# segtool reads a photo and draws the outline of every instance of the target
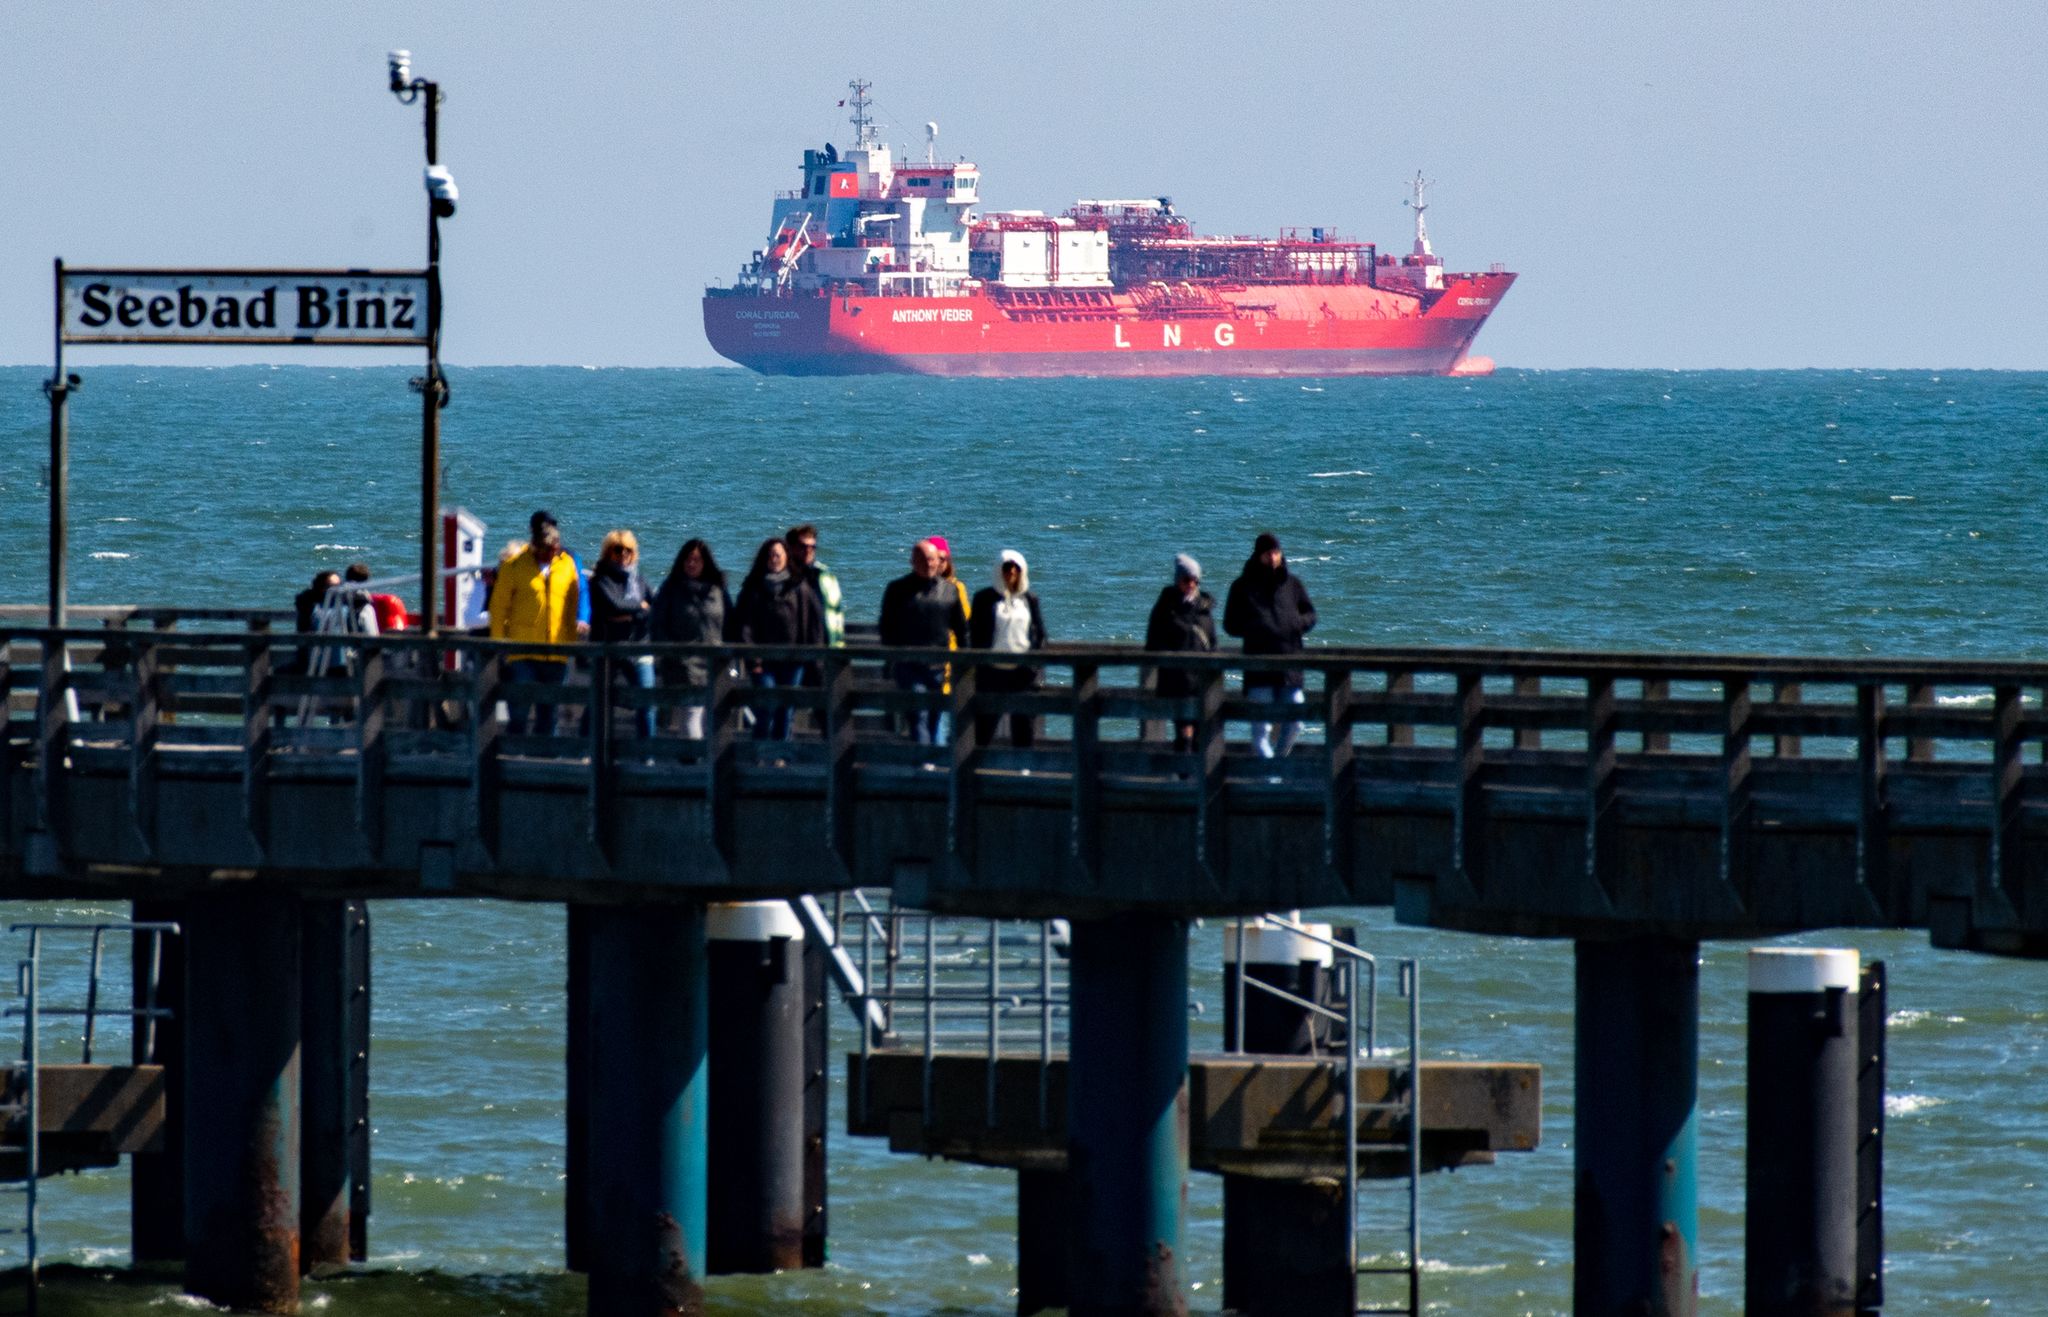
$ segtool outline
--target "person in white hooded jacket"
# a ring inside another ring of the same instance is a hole
[[[999,653],[1027,653],[1043,649],[1047,639],[1039,602],[1030,588],[1028,563],[1020,552],[1003,549],[996,567],[995,584],[976,593],[969,610],[969,646]],[[1030,690],[1038,684],[1041,670],[1036,666],[994,664],[978,666],[977,679],[981,692],[1008,693]],[[1011,744],[1024,749],[1034,743],[1034,718],[1024,714],[1010,715]],[[976,720],[977,745],[986,746],[993,742],[1001,714],[979,714]]]

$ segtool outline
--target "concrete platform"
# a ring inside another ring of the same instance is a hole
[[[848,1054],[850,1136],[886,1138],[892,1151],[1013,1169],[1060,1170],[1066,1159],[1066,1059],[1057,1054],[1043,1072],[1036,1056],[1003,1057],[995,1063],[994,1118],[990,1119],[989,1065],[979,1053],[941,1052],[933,1058],[930,1116],[924,1110],[923,1055],[917,1051]],[[1342,1087],[1328,1062],[1304,1057],[1200,1054],[1189,1059],[1189,1160],[1193,1170],[1294,1179],[1343,1173]],[[1541,1066],[1534,1063],[1423,1062],[1423,1167],[1426,1171],[1492,1164],[1498,1153],[1533,1151],[1541,1134]],[[1388,1178],[1405,1174],[1405,1141],[1396,1112],[1362,1111],[1360,1174]],[[1360,1061],[1358,1099],[1362,1106],[1399,1100],[1394,1080],[1405,1067],[1384,1060]]]
[[[117,1165],[122,1154],[161,1150],[165,1115],[165,1083],[161,1065],[70,1065],[43,1065],[40,1099],[41,1173],[45,1177],[65,1172]],[[0,1075],[0,1180],[20,1180],[26,1175],[26,1073],[18,1063]]]

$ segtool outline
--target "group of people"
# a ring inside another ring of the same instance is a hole
[[[650,588],[640,568],[638,539],[630,529],[608,532],[586,582],[573,555],[564,547],[558,520],[543,509],[529,519],[530,538],[506,545],[493,572],[486,573],[488,634],[493,638],[546,647],[512,656],[508,674],[513,681],[560,685],[568,680],[570,658],[555,648],[582,639],[603,642],[731,643],[798,646],[842,645],[845,633],[844,602],[836,576],[818,559],[818,532],[806,523],[761,543],[735,598],[708,542],[694,537],[680,547],[660,588]],[[669,670],[658,674],[652,655],[628,660],[619,673],[645,689],[656,685],[657,674],[668,684],[708,685],[708,661],[699,657],[671,660]],[[801,686],[816,674],[803,662],[757,660],[747,674],[760,687]],[[785,705],[756,720],[756,737],[782,740],[790,734],[790,711]],[[703,737],[703,706],[684,709],[680,732],[691,739]],[[554,731],[554,707],[541,703],[531,711],[530,726],[541,735]],[[508,729],[515,734],[528,730],[529,710],[515,704]],[[642,736],[655,734],[655,712],[645,707],[636,714]]]
[[[511,655],[508,676],[516,682],[558,686],[569,679],[572,658],[559,647],[581,640],[809,647],[845,644],[845,599],[838,578],[819,558],[816,526],[805,523],[760,543],[735,596],[707,541],[692,537],[681,546],[659,588],[650,588],[641,570],[638,538],[624,528],[607,533],[586,579],[551,512],[539,509],[529,519],[529,539],[507,544],[484,581],[489,636],[534,646]],[[889,582],[882,595],[878,631],[882,645],[931,651],[969,649],[1022,656],[1045,648],[1048,631],[1023,553],[1003,549],[990,584],[971,594],[956,574],[948,540],[935,534],[912,545],[908,573]],[[1277,536],[1262,532],[1226,597],[1220,629],[1240,641],[1247,657],[1299,654],[1318,617],[1305,587],[1291,571]],[[1145,649],[1168,654],[1212,653],[1218,647],[1218,619],[1198,560],[1182,552],[1149,612]],[[1245,673],[1247,698],[1276,705],[1274,719],[1252,725],[1254,749],[1264,758],[1288,755],[1301,729],[1282,706],[1304,703],[1301,673],[1278,666]],[[700,656],[664,659],[640,656],[612,661],[612,678],[640,685],[709,685],[711,660]],[[799,659],[752,659],[745,674],[759,688],[815,685],[818,665]],[[979,693],[1029,692],[1040,681],[1041,665],[995,661],[976,666]],[[893,663],[890,676],[905,691],[949,691],[953,665],[927,656]],[[554,703],[513,704],[509,731],[550,734],[557,722]],[[933,706],[910,715],[907,731],[921,744],[945,744],[951,731],[945,711]],[[757,714],[753,735],[763,740],[791,736],[791,708],[782,704]],[[1169,667],[1158,670],[1157,693],[1185,697],[1198,689],[1194,673]],[[307,601],[332,595],[327,572],[300,599],[300,629],[316,630]],[[1035,720],[1023,712],[1007,716],[1012,744],[1033,745]],[[705,712],[701,704],[681,710],[680,734],[701,739]],[[989,745],[1002,727],[1003,713],[977,715],[976,742]],[[1197,724],[1183,721],[1174,726],[1176,748],[1192,749]],[[641,707],[636,716],[642,736],[655,735],[656,711]]]

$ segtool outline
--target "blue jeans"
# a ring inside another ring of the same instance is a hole
[[[651,654],[620,660],[625,665],[632,684],[643,690],[652,689],[656,684],[655,663]],[[635,718],[639,736],[644,740],[652,740],[656,733],[656,710],[651,707],[635,709]]]
[[[1298,720],[1279,723],[1279,741],[1276,749],[1273,737],[1275,722],[1254,722],[1251,731],[1254,749],[1260,758],[1269,759],[1288,756],[1300,734],[1302,725]],[[1250,688],[1245,692],[1248,699],[1256,702],[1301,705],[1306,701],[1303,688],[1263,686]]]
[[[900,690],[943,691],[945,683],[943,669],[919,663],[902,662],[894,665],[894,680]],[[934,708],[912,711],[909,716],[912,737],[919,745],[945,745],[943,733],[944,710]]]
[[[507,730],[512,735],[526,734],[530,722],[534,734],[545,736],[554,734],[559,705],[549,703],[527,703],[511,702]],[[522,658],[509,661],[507,674],[510,681],[521,683],[562,685],[566,680],[570,666],[566,661]]]
[[[802,663],[765,663],[753,679],[754,685],[761,688],[792,688],[804,685],[805,669]],[[756,740],[789,740],[793,710],[786,706],[757,711],[753,735]]]

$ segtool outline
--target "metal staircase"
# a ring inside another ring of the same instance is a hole
[[[47,1019],[79,1019],[80,1065],[92,1065],[101,1017],[129,1017],[138,1033],[135,1057],[144,1064],[154,1062],[156,1023],[172,1014],[158,1005],[163,937],[181,932],[176,923],[123,921],[79,922],[54,921],[10,923],[8,933],[29,935],[26,953],[17,963],[16,1002],[6,1006],[0,1017],[23,1020],[23,1041],[20,1059],[6,1066],[8,1100],[0,1104],[0,1124],[19,1131],[22,1150],[18,1163],[6,1164],[0,1175],[18,1182],[23,1201],[23,1225],[0,1232],[23,1237],[28,1313],[37,1312],[41,1244],[39,1232],[40,1180],[66,1167],[44,1165],[42,1119],[43,1022]],[[89,966],[84,1003],[77,1005],[47,1004],[42,991],[42,971],[46,936],[89,936]],[[148,953],[143,982],[137,985],[140,1004],[105,1005],[100,992],[108,935],[147,936]]]
[[[1069,1014],[1065,921],[1009,921],[936,914],[895,904],[888,889],[854,889],[825,898],[803,897],[791,902],[811,936],[829,948],[834,979],[861,1032],[861,1066],[876,1050],[922,1051],[925,1113],[931,1113],[933,1061],[940,1053],[970,1052],[985,1058],[987,1122],[996,1124],[997,1064],[1004,1056],[1037,1058],[1039,1127],[1047,1127],[1049,1062],[1066,1054]],[[1226,1051],[1243,1052],[1244,993],[1267,992],[1328,1023],[1327,1036],[1341,1047],[1325,1055],[1345,1102],[1344,1192],[1351,1213],[1350,1266],[1367,1288],[1397,1281],[1404,1291],[1365,1301],[1358,1314],[1421,1314],[1421,1309],[1420,963],[1412,957],[1386,962],[1394,971],[1393,994],[1405,1004],[1405,1035],[1397,1048],[1382,1044],[1380,1026],[1381,961],[1356,945],[1291,918],[1268,914],[1263,922],[1327,947],[1334,955],[1334,1003],[1316,1003],[1249,975],[1235,975],[1237,1037],[1225,1039]],[[1396,1262],[1381,1263],[1361,1245],[1370,1231],[1361,1214],[1359,1125],[1375,1118],[1390,1120],[1401,1130],[1406,1239]],[[1364,1103],[1358,1096],[1359,1059],[1404,1056],[1406,1064],[1395,1067],[1390,1100]],[[865,1099],[866,1073],[850,1088],[856,1102]],[[1237,920],[1238,946],[1251,921]]]

